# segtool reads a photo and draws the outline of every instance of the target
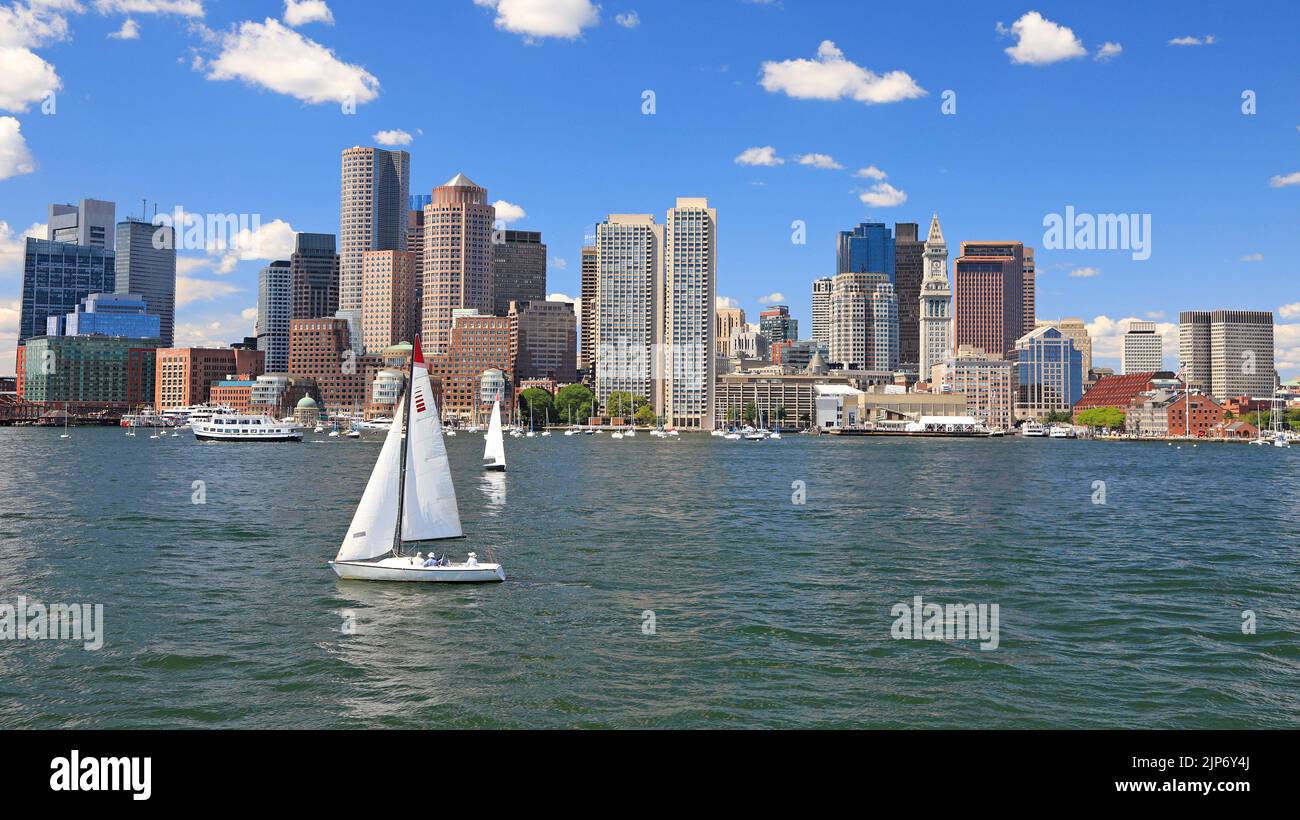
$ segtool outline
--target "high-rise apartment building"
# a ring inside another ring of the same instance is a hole
[[[411,251],[368,251],[363,256],[362,330],[365,351],[379,352],[401,342],[414,342],[415,330],[411,323],[414,315],[413,307],[415,258]]]
[[[447,352],[428,358],[430,376],[441,381],[441,407],[444,418],[480,423],[485,417],[479,402],[482,398],[481,379],[486,371],[493,370],[508,374],[511,361],[510,318],[467,310],[458,310],[453,320]],[[508,413],[510,405],[509,398],[513,381],[504,385],[502,406]]]
[[[51,204],[48,211],[47,240],[103,249],[111,251],[115,249],[115,203],[93,199],[82,199],[77,205],[67,204]]]
[[[20,345],[28,338],[46,334],[49,316],[62,317],[75,311],[82,300],[94,293],[111,293],[115,291],[115,252],[97,247],[27,238],[25,243],[22,292],[18,341]]]
[[[407,213],[409,209],[410,157],[409,152],[357,146],[342,151],[339,245],[339,310],[360,311],[362,298],[363,254],[371,250],[406,250]]]
[[[574,311],[575,305],[567,301],[537,301],[514,301],[508,307],[509,331],[512,368],[516,382],[533,379],[550,379],[560,384],[576,382],[577,317]]]
[[[254,332],[257,339],[257,349],[264,353],[266,370],[273,373],[284,373],[288,370],[289,347],[289,329],[292,316],[294,281],[293,270],[289,261],[274,261],[262,269],[259,275],[259,289],[257,315]]]
[[[865,222],[858,225],[851,231],[839,232],[837,247],[837,273],[881,273],[886,275],[889,283],[893,284],[896,269],[895,240],[888,226],[882,222]]]
[[[1163,342],[1155,322],[1143,321],[1131,321],[1122,339],[1121,375],[1138,374],[1163,370]]]
[[[424,204],[431,202],[431,195],[411,195],[411,207],[407,215],[407,248],[414,256],[415,267],[414,272],[414,295],[411,305],[412,312],[411,327],[417,331],[421,325],[422,300],[424,276]]]
[[[333,317],[339,308],[340,268],[340,258],[336,250],[336,238],[333,234],[299,233],[295,235],[295,246],[289,261],[292,283],[291,319]],[[287,341],[287,324],[284,332]]]
[[[598,303],[598,251],[594,245],[584,245],[581,250],[581,296],[580,300],[581,308],[580,326],[581,340],[578,363],[578,367],[585,373],[587,378],[592,377],[596,356],[596,314]]]
[[[541,302],[546,300],[547,262],[547,247],[541,240],[541,232],[512,230],[498,230],[493,246],[493,269],[492,273],[493,313],[497,315],[507,315],[511,301]]]
[[[954,265],[954,345],[980,348],[990,352],[1013,357],[1016,343],[1025,333],[1025,248],[1020,242],[962,242],[960,255]]]
[[[830,316],[830,303],[833,281],[832,277],[823,277],[813,281],[812,298],[812,339],[817,342],[829,348],[831,327]]]
[[[924,246],[923,255],[924,274],[918,299],[919,318],[918,323],[919,348],[918,355],[918,378],[923,381],[931,381],[933,366],[952,354],[952,292],[947,273],[948,250],[936,213],[934,213]]]
[[[159,317],[161,342],[164,347],[171,347],[174,342],[176,303],[176,274],[177,256],[174,227],[133,219],[129,219],[116,225],[115,291],[119,293],[135,293],[144,297],[149,313]]]
[[[453,314],[455,310],[475,310],[489,313],[493,310],[492,287],[494,263],[493,238],[495,210],[487,200],[488,192],[460,173],[445,184],[433,190],[430,203],[424,209],[424,276],[421,311],[422,341],[426,355],[445,353],[450,345]]]
[[[728,358],[733,355],[731,340],[733,334],[746,328],[746,321],[744,309],[739,308],[717,308],[715,324],[715,354]]]
[[[1188,311],[1180,314],[1180,357],[1187,383],[1222,401],[1247,395],[1254,397],[1272,397],[1276,383],[1273,313],[1268,311],[1217,310],[1213,311]]]
[[[907,370],[920,370],[920,355],[921,293],[925,271],[924,254],[927,241],[919,237],[919,225],[915,223],[896,223],[894,227],[895,241],[895,264],[894,284],[898,299],[899,319],[899,363],[901,368]],[[922,370],[921,375],[922,381],[927,378]]]
[[[662,392],[656,404],[656,411],[670,427],[705,430],[713,430],[715,389],[715,360],[717,213],[704,198],[678,197],[674,207],[668,210],[664,233],[663,281],[660,299],[662,314],[659,326],[663,366]]]
[[[657,375],[653,362],[658,335],[655,322],[663,316],[659,298],[663,277],[663,226],[656,224],[652,214],[610,214],[606,220],[596,226],[598,308],[596,312],[597,350],[595,389],[600,406],[604,409],[612,392],[625,391],[652,401],[657,394],[655,382]]]
[[[759,332],[768,340],[769,344],[798,340],[798,327],[797,320],[791,317],[788,306],[782,305],[774,305],[760,312]]]
[[[845,272],[834,277],[830,308],[831,318],[830,360],[847,368],[883,371],[892,371],[898,367],[898,318],[897,296],[885,273]]]

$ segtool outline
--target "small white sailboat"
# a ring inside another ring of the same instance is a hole
[[[65,401],[64,416],[64,431],[60,436],[61,439],[67,439],[71,438],[68,426],[69,417],[68,412],[68,406]]]
[[[329,565],[343,579],[413,582],[497,582],[506,580],[500,564],[478,562],[476,553],[469,551],[467,561],[458,564],[417,555],[404,554],[403,545],[464,537],[438,412],[418,336],[415,340],[407,394],[398,403],[399,422],[390,427],[373,471],[336,558]]]
[[[488,430],[485,439],[485,446],[483,457],[485,470],[494,471],[506,471],[506,464],[500,407],[500,401],[499,396],[494,402]]]

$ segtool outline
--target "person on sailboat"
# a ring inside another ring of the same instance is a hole
[[[476,557],[476,553],[470,552],[467,559],[466,564],[472,567],[478,566],[478,562]]]
[[[437,558],[431,553],[429,557],[425,560],[422,566],[429,567],[438,566],[439,562]]]

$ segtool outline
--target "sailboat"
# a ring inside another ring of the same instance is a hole
[[[506,465],[500,407],[500,401],[499,396],[494,402],[488,432],[485,437],[484,463],[484,469],[491,471],[506,471]]]
[[[403,548],[406,544],[462,538],[463,534],[437,406],[433,399],[428,372],[417,335],[414,345],[408,389],[396,407],[399,420],[391,425],[374,468],[340,549],[330,566],[343,579],[415,582],[494,582],[506,580],[502,567],[496,563],[479,563],[473,551],[463,563],[430,562],[430,566],[418,555],[404,555]]]
[[[68,414],[68,406],[65,401],[64,416],[64,431],[60,436],[61,439],[67,439],[71,438],[68,426],[69,415]]]

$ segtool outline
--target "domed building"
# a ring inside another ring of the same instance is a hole
[[[320,410],[316,401],[309,395],[305,395],[298,401],[293,414],[294,419],[297,424],[304,426],[313,426],[319,423],[321,416]]]

